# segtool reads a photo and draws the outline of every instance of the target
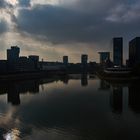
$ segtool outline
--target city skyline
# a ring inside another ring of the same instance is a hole
[[[67,55],[69,56],[69,62],[80,62],[80,58],[81,54],[88,54],[90,60],[99,62],[99,57],[97,52],[102,51],[111,51],[112,42],[111,41],[112,37],[124,36],[124,60],[128,58],[128,41],[135,37],[135,36],[139,36],[138,24],[140,20],[138,13],[140,9],[140,4],[138,0],[130,1],[121,1],[107,0],[106,4],[103,5],[104,0],[86,0],[88,1],[80,0],[74,0],[70,1],[66,0],[51,0],[47,1],[41,0],[0,0],[0,9],[1,13],[0,20],[0,59],[5,59],[6,57],[5,50],[9,48],[9,46],[18,45],[22,51],[21,55],[26,55],[33,54],[38,55],[45,60],[52,61],[58,60],[58,61],[62,60],[62,56]]]
[[[140,17],[140,0],[49,0],[0,0],[0,140],[68,140],[127,140],[140,139],[140,96],[139,92],[140,86],[140,33],[139,29]]]
[[[140,37],[136,37],[131,40],[128,42],[129,46],[127,51],[129,56],[127,59],[124,59],[124,54],[123,49],[124,51],[123,42],[123,37],[113,37],[112,40],[113,43],[111,47],[111,51],[102,51],[98,52],[98,61],[91,61],[94,59],[89,59],[89,53],[85,54],[84,53],[80,54],[80,58],[79,56],[80,61],[76,62],[69,62],[70,58],[69,55],[60,56],[61,58],[60,60],[48,61],[50,60],[45,60],[38,55],[33,54],[23,55],[22,54],[20,51],[20,46],[15,45],[10,47],[12,48],[10,49],[8,47],[6,57],[6,59],[0,59],[1,60],[8,60],[10,57],[13,58],[15,54],[19,55],[14,59],[21,58],[27,58],[31,56],[36,57],[36,56],[38,57],[38,61],[53,62],[61,62],[65,64],[66,66],[69,63],[82,63],[83,60],[87,62],[85,63],[96,62],[101,64],[105,62],[103,61],[109,60],[113,62],[114,64],[119,66],[126,65],[130,58],[130,55],[133,51],[132,57],[136,55],[135,53],[139,54],[139,49],[136,52],[131,50],[134,49],[137,45],[138,49],[139,43],[138,41],[136,46],[135,42],[133,45],[133,47],[131,47],[130,42],[132,42],[132,40],[136,40],[139,41]],[[14,53],[12,53],[10,55],[11,55],[9,58],[9,52],[13,49],[17,49],[14,55]],[[82,57],[84,58],[85,56],[85,60],[83,59],[82,61]],[[139,62],[139,58],[137,61]],[[133,49],[130,50],[130,48],[131,48]]]

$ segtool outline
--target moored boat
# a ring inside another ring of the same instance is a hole
[[[117,82],[117,80],[119,81],[123,81],[136,80],[140,78],[138,77],[134,75],[133,76],[132,69],[130,68],[124,68],[116,67],[118,68],[112,67],[114,68],[107,68],[97,73],[100,78],[103,79],[112,81],[116,80]]]
[[[113,74],[116,75],[114,74],[119,75],[131,74],[132,70],[131,68],[107,68],[103,70],[104,72],[104,73],[109,74]]]

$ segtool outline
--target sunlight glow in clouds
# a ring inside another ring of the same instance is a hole
[[[6,2],[14,6],[18,4],[18,0],[6,0]]]
[[[9,29],[13,29],[13,27],[15,24],[13,20],[14,15],[15,17],[15,11],[16,13],[17,9],[16,5],[18,4],[18,0],[7,0],[3,1],[5,2],[5,7],[2,7],[0,10],[1,15],[0,13],[0,19],[6,21],[7,24]]]
[[[58,5],[59,4],[61,0],[32,0],[31,3],[32,6],[35,5],[39,4],[44,5],[48,4],[53,5]]]
[[[67,6],[65,5],[70,6],[73,4],[77,2],[77,0],[31,0],[31,6],[38,5],[58,5],[65,6],[63,5]]]
[[[124,37],[126,43],[131,39],[135,37],[140,35],[139,29],[140,17],[140,4],[139,0],[123,0],[125,1],[120,0],[116,1],[112,0],[106,0],[105,4],[103,0],[0,0],[0,58],[4,58],[3,51],[5,54],[5,49],[10,47],[10,45],[17,45],[22,48],[23,54],[29,54],[34,53],[41,56],[43,58],[49,60],[61,60],[62,55],[68,55],[72,61],[79,62],[80,54],[85,53],[89,54],[89,58],[93,58],[92,60],[99,60],[98,51],[110,51],[110,40],[114,37],[120,36]],[[127,56],[128,43],[124,47],[125,51],[124,51]]]

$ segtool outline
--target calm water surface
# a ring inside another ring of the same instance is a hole
[[[133,140],[140,140],[140,84],[134,82],[116,83],[109,83],[100,79],[93,75],[92,76],[82,75],[70,75],[66,77],[59,77],[36,80],[25,81],[19,82],[12,82],[0,83],[0,140]]]

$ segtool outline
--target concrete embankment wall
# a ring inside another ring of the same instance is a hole
[[[63,75],[66,73],[61,71],[60,72],[58,71],[34,71],[32,72],[22,72],[12,73],[0,74],[0,81],[3,80],[20,80],[29,79],[38,78],[42,78],[53,75]]]

